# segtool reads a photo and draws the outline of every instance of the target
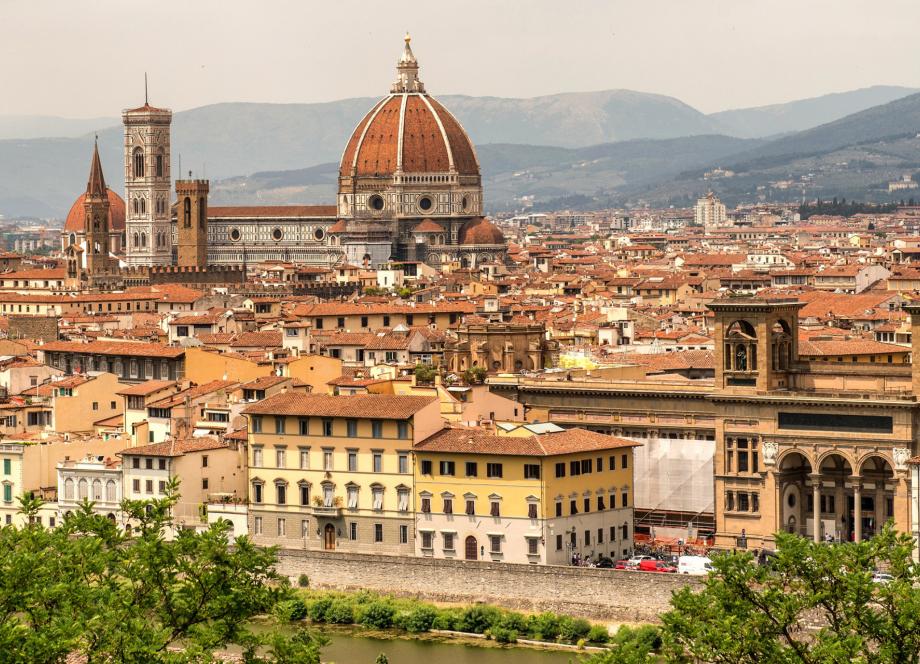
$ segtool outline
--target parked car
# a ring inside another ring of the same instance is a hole
[[[614,567],[614,561],[607,557],[602,556],[598,560],[596,564],[596,568],[604,568],[609,569]]]
[[[627,561],[627,568],[638,568],[641,562],[646,561],[652,561],[656,560],[653,556],[647,555],[639,555],[631,557]]]
[[[623,570],[630,569],[629,561],[624,559],[625,560],[618,560],[615,562],[614,569],[621,569]]]
[[[893,580],[893,576],[890,574],[877,571],[873,573],[872,580],[874,583],[883,584],[887,584]]]
[[[679,557],[677,567],[679,573],[690,575],[705,575],[712,571],[712,562],[710,558],[703,556],[694,556],[688,555]]]
[[[664,561],[656,560],[644,560],[640,562],[638,567],[639,571],[669,573],[677,573],[677,568]]]

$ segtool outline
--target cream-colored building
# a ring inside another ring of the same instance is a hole
[[[245,409],[249,422],[249,533],[258,544],[275,544],[283,547],[410,555],[414,552],[412,447],[443,427],[437,397],[382,395],[337,396],[285,393],[270,397]]]
[[[706,195],[698,200],[694,209],[694,220],[696,225],[701,226],[705,229],[717,228],[725,225],[727,217],[726,212],[726,206],[717,198],[713,192],[710,192]]]
[[[92,432],[96,422],[110,418],[122,413],[123,402],[117,395],[120,390],[125,387],[114,373],[100,372],[69,376],[53,383],[52,398],[51,404],[53,409],[51,429],[57,433]]]

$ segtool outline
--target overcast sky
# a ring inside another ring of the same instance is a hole
[[[149,71],[151,102],[178,110],[224,101],[313,102],[387,93],[406,29],[411,32],[423,79],[431,93],[509,96],[534,96],[562,92],[625,88],[674,96],[704,112],[773,103],[879,84],[920,86],[920,3],[915,0],[521,0],[323,0],[180,0],[0,0],[0,114],[41,114],[71,117],[116,116],[122,109],[143,101],[143,72]]]

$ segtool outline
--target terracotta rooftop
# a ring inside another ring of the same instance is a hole
[[[282,393],[267,398],[245,409],[242,413],[250,415],[284,415],[330,417],[352,417],[376,419],[406,419],[438,399],[431,397],[392,395],[371,395],[335,396],[314,394]]]
[[[428,452],[465,453],[523,456],[551,456],[584,452],[636,447],[642,445],[637,442],[576,428],[554,433],[522,437],[497,435],[492,432],[479,429],[453,428],[446,428],[415,445],[416,450]]]
[[[165,346],[159,344],[151,343],[108,341],[94,341],[86,343],[63,341],[49,342],[40,347],[43,351],[101,355],[118,355],[140,357],[178,358],[184,356],[185,349]]]
[[[181,440],[158,443],[125,449],[118,453],[121,456],[144,456],[167,457],[177,457],[188,453],[220,449],[229,447],[226,443],[215,438],[206,436],[197,438],[188,438]]]

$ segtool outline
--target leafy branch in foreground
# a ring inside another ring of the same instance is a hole
[[[21,500],[27,525],[0,528],[0,648],[4,662],[58,663],[77,652],[89,662],[210,662],[226,647],[243,651],[245,662],[279,662],[285,664],[316,664],[324,640],[305,631],[291,635],[270,627],[256,631],[250,628],[255,617],[272,615],[275,605],[292,597],[292,590],[274,570],[275,550],[256,547],[245,536],[230,540],[230,524],[221,521],[200,532],[173,528],[170,516],[177,500],[178,484],[171,484],[164,499],[144,501],[125,500],[121,507],[131,528],[123,530],[106,517],[93,512],[92,503],[84,502],[76,512],[65,517],[57,528],[45,529],[35,518],[42,504],[34,499]]]

